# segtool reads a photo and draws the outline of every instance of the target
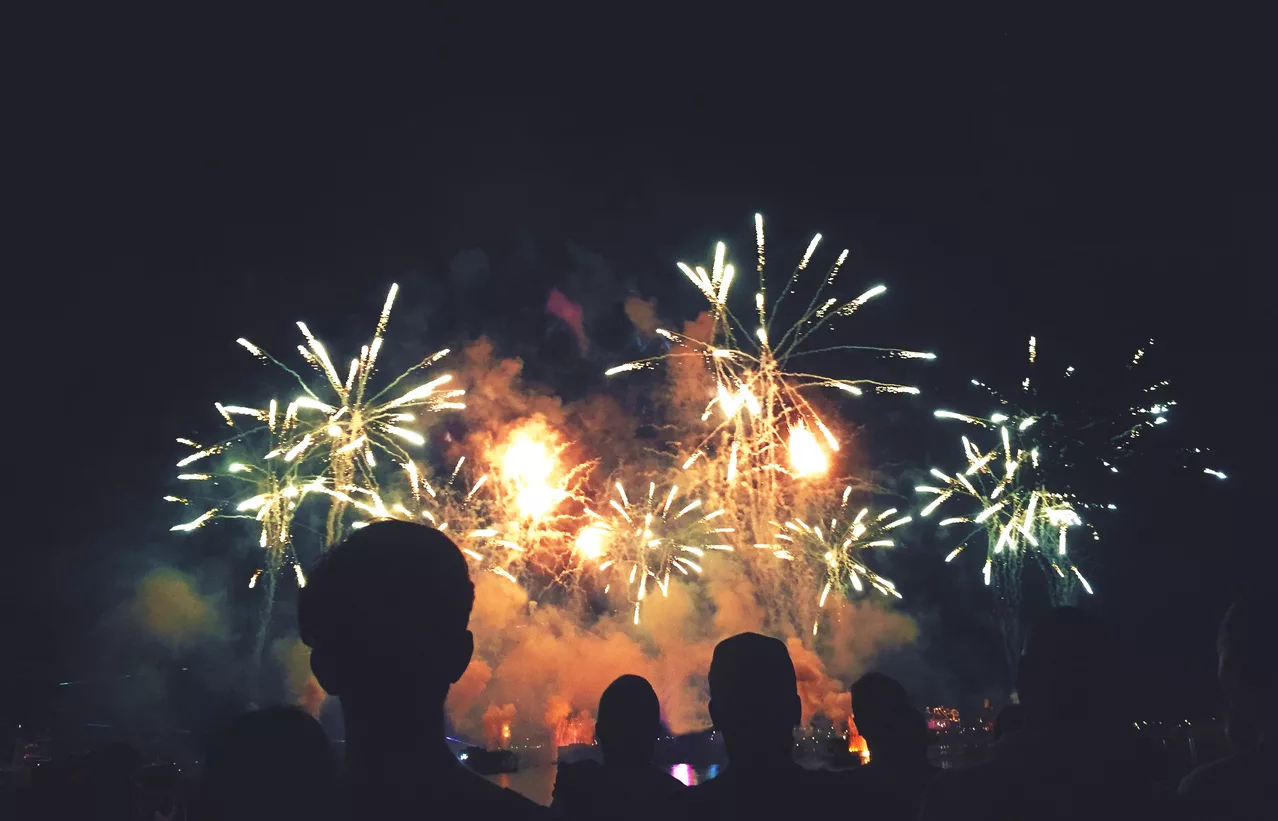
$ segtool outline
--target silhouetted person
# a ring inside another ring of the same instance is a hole
[[[993,739],[996,744],[1006,737],[1018,731],[1024,726],[1025,718],[1025,713],[1023,705],[1016,703],[1009,703],[1000,710],[995,720],[993,728]]]
[[[594,734],[603,758],[603,764],[590,760],[558,766],[552,808],[573,819],[651,819],[679,811],[685,788],[681,782],[655,767],[652,762],[656,741],[661,729],[658,697],[647,680],[637,675],[623,675],[610,684],[600,698]]]
[[[130,820],[134,813],[139,791],[134,781],[134,775],[141,762],[140,754],[131,746],[122,742],[113,742],[89,754],[86,761],[88,766],[87,781],[82,784],[77,796],[96,818]]]
[[[1124,714],[1127,693],[1116,644],[1108,629],[1090,614],[1076,607],[1054,608],[1032,627],[1018,669],[1018,688],[1025,711],[1025,727],[999,740],[991,763],[967,770],[941,772],[929,783],[920,817],[925,820],[956,818],[1007,819],[1089,819],[1165,817],[1170,799],[1157,784],[1157,760],[1132,731],[1131,721]]]
[[[356,532],[322,557],[298,597],[300,638],[311,648],[311,668],[323,688],[340,699],[346,726],[346,761],[342,779],[342,808],[347,817],[439,817],[516,819],[541,816],[546,810],[513,792],[493,785],[459,763],[445,742],[443,707],[450,685],[461,677],[473,655],[473,637],[467,627],[475,596],[466,563],[458,548],[439,531],[407,522],[378,521]]]
[[[885,804],[890,804],[895,817],[912,820],[917,819],[924,789],[937,771],[927,760],[928,743],[926,718],[910,704],[906,690],[895,680],[880,673],[869,673],[856,681],[851,688],[851,703],[857,729],[867,742],[871,757],[870,762],[850,774],[851,781],[863,790],[882,793]]]
[[[1278,818],[1278,752],[1276,735],[1275,704],[1278,699],[1278,663],[1274,658],[1278,642],[1275,638],[1273,607],[1264,608],[1258,599],[1243,599],[1230,608],[1221,624],[1218,640],[1218,675],[1223,692],[1226,714],[1226,731],[1235,753],[1225,758],[1198,768],[1181,782],[1180,792],[1191,812],[1199,818],[1241,819]]]
[[[336,772],[335,757],[327,737],[319,723],[303,710],[291,707],[273,707],[243,714],[231,720],[212,739],[206,755],[201,786],[202,802],[207,812],[202,816],[217,821],[275,821],[286,818],[322,818],[332,803]]]
[[[843,817],[850,814],[869,819],[879,817],[863,810],[863,796],[833,773],[803,770],[793,759],[794,729],[801,720],[802,709],[793,664],[784,642],[754,633],[742,633],[724,640],[715,647],[709,673],[710,711],[715,730],[722,735],[730,764],[719,776],[688,791],[691,816],[709,818],[749,818],[770,819]]]

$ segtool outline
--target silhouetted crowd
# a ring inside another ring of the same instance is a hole
[[[709,672],[709,713],[724,743],[729,765],[717,777],[689,788],[651,763],[661,727],[659,698],[645,678],[624,674],[605,689],[597,709],[596,738],[602,760],[560,764],[549,809],[493,784],[460,763],[445,741],[444,700],[471,660],[475,644],[468,625],[475,593],[463,555],[445,535],[422,525],[386,521],[365,527],[322,558],[298,598],[301,639],[311,648],[311,670],[327,692],[340,697],[346,728],[346,757],[340,769],[320,725],[300,709],[271,708],[238,716],[216,736],[207,753],[194,817],[228,821],[235,819],[562,819],[902,819],[1278,819],[1278,769],[1275,765],[1275,631],[1255,600],[1235,603],[1222,622],[1217,649],[1232,755],[1193,771],[1173,790],[1112,691],[1120,651],[1110,631],[1088,612],[1071,607],[1052,610],[1030,630],[1018,670],[1019,703],[1001,713],[996,724],[992,760],[969,769],[939,770],[928,763],[927,723],[898,682],[877,672],[864,676],[850,688],[856,722],[873,755],[869,764],[844,772],[804,769],[794,760],[794,729],[802,714],[794,667],[784,642],[752,632],[732,636],[716,645]],[[69,791],[63,803],[25,808],[30,817],[186,819],[187,808],[171,801],[152,807],[122,798],[133,762],[120,750],[99,762],[102,776],[89,790]]]

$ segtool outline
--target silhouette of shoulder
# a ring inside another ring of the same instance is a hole
[[[462,765],[459,764],[432,772],[423,772],[419,778],[395,784],[375,784],[347,783],[343,789],[342,818],[357,818],[376,817],[373,812],[394,813],[385,817],[411,816],[474,818],[498,818],[508,821],[549,818],[549,810],[512,790],[495,785]]]
[[[571,818],[615,819],[680,817],[689,790],[680,781],[653,766],[627,767],[608,767],[590,760],[559,765],[555,785],[552,807]]]
[[[1235,754],[1196,769],[1182,780],[1179,787],[1179,794],[1196,817],[1241,819],[1278,818],[1278,760],[1273,743],[1263,743],[1253,750]]]
[[[862,813],[868,813],[871,807],[879,813],[870,817],[886,819],[905,819],[916,821],[921,800],[928,783],[941,771],[937,768],[929,766],[906,774],[890,772],[870,764],[840,774],[849,796],[854,796],[861,806],[866,808]]]
[[[989,818],[1089,819],[1131,818],[1168,809],[1168,797],[1153,780],[1144,747],[1123,736],[1097,740],[1092,748],[1065,745],[1055,738],[1039,738],[1026,730],[1009,735],[995,746],[995,760],[970,769],[942,771],[932,778],[925,791],[920,819]]]
[[[797,766],[757,771],[728,768],[717,777],[688,790],[688,803],[692,816],[764,818],[813,817],[842,817],[863,798],[849,783],[844,775],[827,771],[807,770]],[[862,816],[870,819],[876,816],[867,813]]]

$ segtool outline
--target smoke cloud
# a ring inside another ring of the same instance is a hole
[[[707,677],[714,645],[723,638],[747,630],[766,630],[768,602],[759,599],[760,591],[741,575],[731,573],[729,562],[720,562],[703,586],[671,581],[668,597],[654,596],[644,603],[641,625],[634,625],[624,599],[614,603],[619,612],[597,616],[583,615],[577,607],[529,601],[518,587],[488,573],[476,578],[476,606],[470,623],[477,642],[477,656],[450,696],[449,713],[460,730],[492,740],[498,715],[505,722],[515,722],[516,736],[566,743],[591,740],[594,711],[605,687],[622,674],[640,674],[652,683],[661,702],[664,722],[676,734],[709,727]],[[848,605],[833,624],[831,666],[794,634],[785,637],[796,668],[805,723],[818,713],[839,724],[851,711],[846,685],[870,667],[877,653],[912,641],[917,632],[910,618],[868,604]],[[542,726],[528,726],[540,716]]]
[[[624,305],[624,310],[627,317],[635,327],[637,331],[646,338],[650,338],[654,336],[657,329],[660,325],[654,300],[650,300],[635,296],[626,298]]]
[[[138,581],[132,598],[126,606],[127,619],[147,634],[173,650],[180,650],[202,641],[225,638],[227,632],[221,609],[220,596],[200,594],[196,579],[172,568],[160,568],[150,572]]]
[[[625,584],[608,585],[587,566],[566,562],[574,569],[545,586],[519,585],[472,564],[477,596],[470,624],[476,641],[476,657],[449,694],[448,713],[457,731],[490,744],[504,743],[503,729],[509,727],[515,741],[558,744],[592,740],[595,708],[604,689],[621,674],[639,674],[651,682],[661,702],[663,719],[673,733],[688,732],[709,727],[707,675],[715,643],[738,632],[755,631],[785,639],[795,665],[805,722],[820,714],[841,725],[851,712],[847,684],[869,669],[878,654],[911,643],[918,631],[911,618],[867,598],[853,604],[833,595],[824,609],[817,609],[818,580],[802,575],[799,563],[784,563],[750,551],[751,544],[737,544],[738,554],[705,555],[700,578],[671,578],[666,595],[650,591],[637,624]],[[584,480],[583,495],[603,500],[619,476],[634,488],[632,476],[675,472],[705,433],[701,417],[711,390],[703,363],[696,357],[668,358],[661,405],[669,416],[661,421],[673,431],[687,431],[676,455],[645,451],[634,433],[642,425],[611,394],[600,393],[568,404],[544,389],[524,383],[522,361],[498,356],[492,342],[482,338],[463,349],[461,379],[467,390],[466,432],[452,453],[499,465],[504,446],[519,429],[562,444],[565,468],[577,458],[600,457]],[[685,492],[702,486],[707,507],[724,503],[715,494],[707,458],[676,475]],[[625,304],[627,314],[640,332],[659,326],[654,304],[634,297]],[[681,327],[686,336],[709,342],[713,333],[713,317],[703,314]],[[570,495],[556,512],[563,521],[581,523],[583,501]],[[793,491],[822,498],[832,492],[827,482]],[[571,551],[572,537],[563,536],[556,549]],[[815,618],[822,626],[818,637],[811,636]]]

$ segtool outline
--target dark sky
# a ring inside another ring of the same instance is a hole
[[[1268,452],[1267,412],[1256,394],[1266,340],[1258,281],[1262,228],[1273,234],[1272,190],[1260,150],[1267,143],[1255,71],[1229,46],[1186,21],[1095,26],[1031,20],[967,21],[936,34],[888,36],[816,15],[797,28],[652,41],[623,28],[554,27],[551,34],[454,41],[438,25],[400,42],[310,38],[301,31],[241,39],[190,22],[177,37],[122,23],[64,33],[27,67],[18,131],[19,237],[8,323],[19,376],[10,387],[11,529],[0,557],[8,681],[85,675],[77,641],[160,548],[178,552],[153,500],[168,489],[173,437],[210,423],[209,403],[244,384],[236,336],[286,343],[299,316],[352,341],[373,315],[390,280],[405,284],[401,305],[428,334],[506,330],[499,344],[532,360],[521,334],[555,333],[540,307],[552,286],[582,303],[603,350],[623,344],[607,328],[628,291],[659,296],[669,313],[692,315],[695,295],[679,285],[673,260],[704,257],[717,237],[749,238],[751,214],[762,210],[781,249],[799,250],[812,230],[852,249],[858,273],[894,289],[872,328],[904,345],[937,350],[962,378],[979,372],[1006,383],[1026,336],[1099,361],[1155,335],[1164,365],[1183,387],[1180,438],[1216,447],[1228,486],[1160,474],[1119,530],[1122,546],[1100,574],[1103,612],[1122,627],[1149,685],[1171,706],[1211,698],[1211,630],[1228,600],[1273,559],[1264,515],[1250,512]],[[490,255],[489,304],[481,318],[447,274],[456,254],[477,247]],[[585,390],[574,375],[598,365],[529,361],[565,392]],[[569,245],[603,258],[607,276],[593,282]],[[939,622],[954,599],[938,593],[924,617]],[[851,30],[847,42],[825,42],[842,27]]]

